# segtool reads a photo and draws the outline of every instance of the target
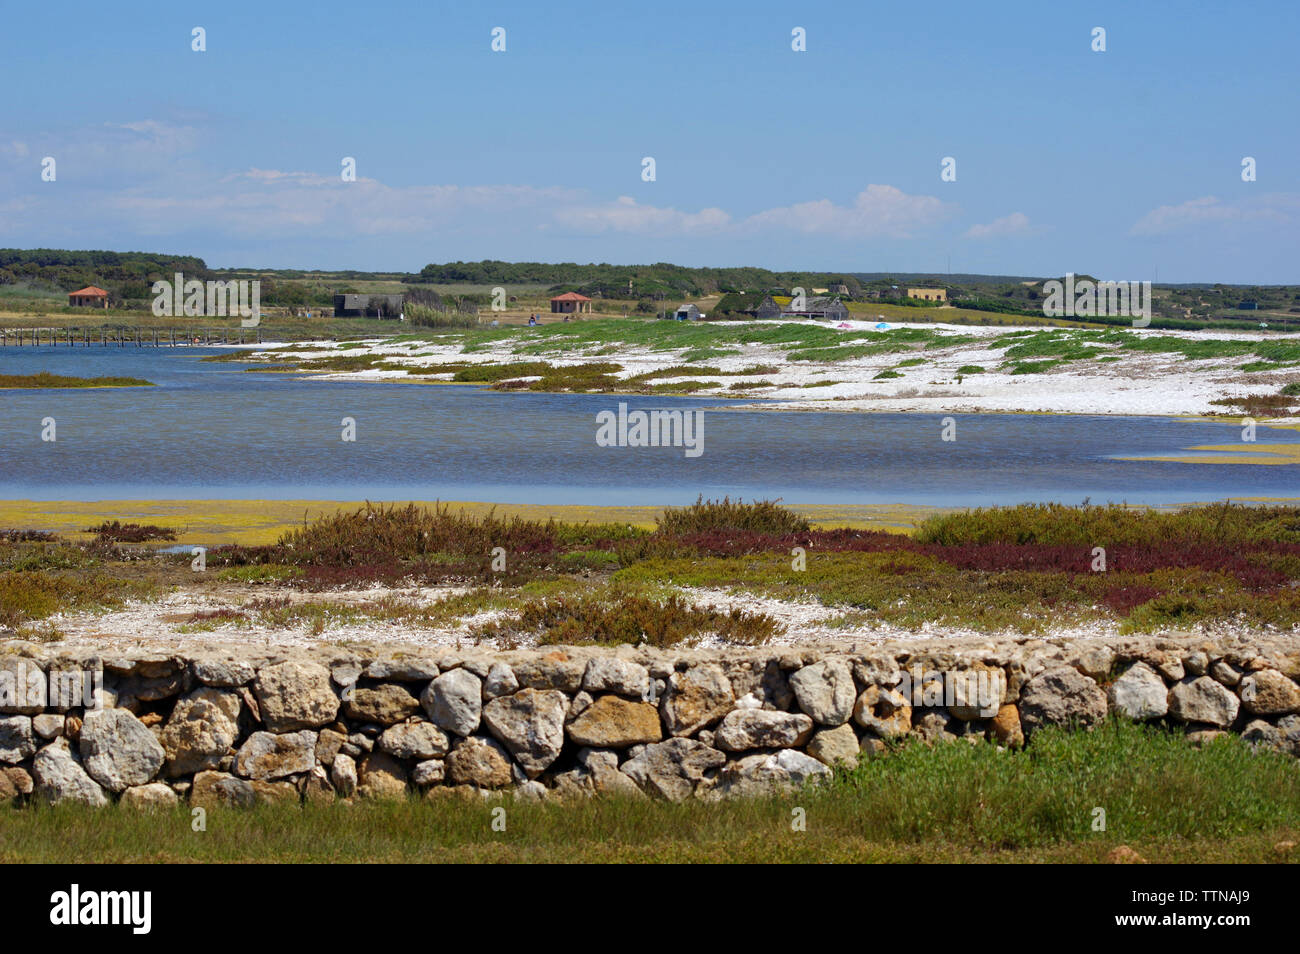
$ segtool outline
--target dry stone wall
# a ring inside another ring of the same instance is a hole
[[[1087,641],[938,642],[716,651],[562,648],[527,652],[287,650],[250,657],[245,647],[103,657],[54,654],[28,643],[0,648],[0,798],[25,802],[153,807],[187,803],[200,806],[498,792],[539,799],[604,793],[675,800],[753,795],[813,783],[860,756],[885,753],[887,741],[912,735],[926,741],[987,739],[1007,747],[1021,746],[1045,725],[1086,728],[1115,717],[1179,726],[1194,744],[1233,731],[1252,744],[1300,755],[1300,649],[1295,640],[1225,641],[1187,636],[1102,643]]]

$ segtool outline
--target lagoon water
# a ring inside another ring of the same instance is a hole
[[[139,376],[159,385],[148,389],[0,391],[0,497],[56,500],[218,498],[267,499],[431,499],[568,504],[681,504],[702,495],[782,498],[787,503],[905,503],[964,506],[1030,501],[1168,503],[1265,496],[1300,497],[1300,467],[1125,461],[1120,456],[1182,453],[1192,445],[1235,442],[1241,435],[1237,426],[1135,416],[957,415],[957,441],[943,442],[939,414],[864,414],[729,410],[742,402],[713,399],[494,392],[477,387],[365,382],[318,382],[280,374],[243,373],[244,364],[200,362],[216,349],[54,348],[0,348],[0,373]],[[623,401],[632,408],[704,408],[704,454],[689,459],[680,448],[598,447],[595,416]],[[1300,443],[1295,431],[1259,428],[1259,443]],[[41,441],[42,418],[56,419],[57,441]],[[340,440],[344,416],[356,419],[356,442]]]

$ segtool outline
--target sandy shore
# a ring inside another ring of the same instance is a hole
[[[955,340],[950,347],[934,341],[914,353],[926,363],[899,368],[907,353],[877,354],[827,362],[786,360],[786,347],[752,343],[735,346],[739,354],[710,358],[700,363],[720,369],[725,376],[690,375],[656,379],[656,383],[691,380],[710,385],[695,396],[762,397],[753,409],[953,413],[1008,412],[1182,416],[1224,414],[1226,409],[1211,402],[1227,397],[1276,393],[1281,386],[1300,380],[1300,366],[1249,372],[1240,370],[1250,357],[1190,360],[1177,353],[1154,353],[1098,344],[1108,361],[1079,360],[1038,373],[1012,374],[997,369],[1013,341],[995,342],[1015,331],[1072,333],[1073,329],[890,322],[889,329],[923,329]],[[664,350],[619,343],[615,354],[599,354],[600,348],[558,346],[554,352],[538,352],[536,340],[520,335],[498,340],[467,354],[459,343],[397,342],[380,338],[348,343],[347,355],[373,355],[403,369],[312,374],[318,380],[450,380],[451,372],[440,372],[440,366],[460,362],[496,364],[525,360],[544,360],[559,366],[611,360],[623,366],[622,378],[683,364],[685,349]],[[1124,330],[1138,336],[1250,342],[1292,340],[1271,332]],[[873,321],[837,323],[846,343],[859,344],[880,336]],[[280,350],[265,359],[318,358],[336,351],[338,346],[317,342],[309,351]],[[734,373],[760,364],[775,369],[755,376]],[[984,366],[985,372],[958,374],[961,367]],[[898,377],[876,380],[877,374],[892,370]],[[737,323],[719,322],[710,326],[724,328]],[[739,382],[752,387],[734,389]]]

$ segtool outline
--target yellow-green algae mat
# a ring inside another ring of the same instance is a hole
[[[83,531],[108,520],[151,524],[178,531],[175,543],[260,545],[273,542],[286,530],[339,510],[350,511],[365,505],[365,501],[283,500],[164,500],[46,501],[12,500],[0,502],[0,529],[13,528],[51,531],[75,540],[90,536]],[[444,501],[440,504],[475,515],[519,516],[527,519],[575,522],[626,524],[650,528],[664,508],[656,506],[598,506],[519,504]],[[906,532],[930,515],[955,508],[897,505],[789,505],[791,509],[806,517],[815,527],[851,527]],[[415,501],[433,507],[435,501]],[[394,501],[373,501],[377,505]]]

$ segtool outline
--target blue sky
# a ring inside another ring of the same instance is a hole
[[[857,271],[943,271],[1038,275],[1086,272],[1118,280],[1300,282],[1300,66],[1300,4],[1289,2],[767,3],[358,3],[318,0],[308,3],[9,4],[0,43],[5,99],[0,122],[0,246],[134,249],[202,255],[211,265],[416,270],[428,262],[481,259],[679,263]],[[956,182],[940,181],[942,158],[956,158]],[[357,182],[342,182],[341,161],[356,158]],[[191,51],[192,28],[206,30],[206,52]],[[491,30],[505,28],[506,52],[491,51]],[[1258,179],[1243,183],[1240,163],[1254,157]],[[806,30],[806,52],[791,50],[793,28]],[[56,181],[40,179],[46,156],[56,159]],[[655,158],[655,182],[641,180],[645,156]],[[1106,52],[1090,48],[1098,25],[1106,30]]]

